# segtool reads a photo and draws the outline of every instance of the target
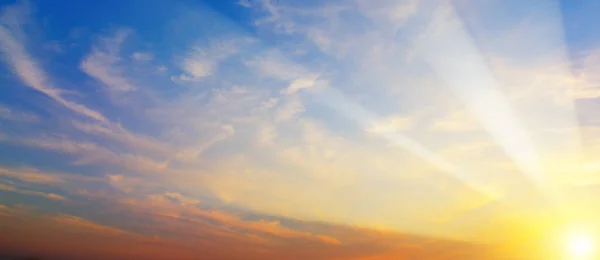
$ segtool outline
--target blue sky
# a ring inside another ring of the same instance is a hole
[[[598,90],[599,39],[594,32],[599,4],[592,1],[349,0],[345,1],[148,1],[0,1],[0,84],[0,209],[3,215],[42,218],[40,230],[56,224],[90,229],[128,236],[128,242],[156,238],[165,248],[172,243],[183,246],[218,237],[224,246],[233,236],[243,249],[259,240],[274,254],[301,248],[299,240],[314,242],[323,259],[339,259],[328,246],[383,246],[340,237],[347,229],[378,230],[471,243],[509,243],[496,226],[529,224],[535,230],[562,223],[563,218],[593,222],[598,212],[591,207],[598,182]],[[189,229],[212,230],[199,238],[185,232]],[[399,247],[385,248],[381,259],[399,253]],[[362,259],[368,250],[347,259]],[[273,240],[286,246],[272,248]]]

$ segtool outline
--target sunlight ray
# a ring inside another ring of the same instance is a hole
[[[434,153],[415,140],[399,132],[391,133],[378,133],[384,138],[414,154],[436,167],[446,174],[454,178],[467,187],[479,192],[490,199],[494,199],[499,197],[503,191],[495,190],[485,183],[478,181],[473,178],[474,175],[468,173],[445,160]],[[379,117],[354,102],[349,101],[343,93],[333,88],[328,88],[316,93],[318,100],[334,109],[342,116],[353,120],[359,124],[363,129],[369,129],[374,123],[378,121]]]
[[[576,125],[574,118],[574,113],[571,100],[566,100],[564,107],[554,108],[558,113],[550,117],[540,116],[540,110],[549,104],[541,104],[535,107],[527,107],[517,112],[513,107],[512,100],[508,99],[502,90],[502,86],[488,66],[485,59],[480,53],[477,46],[470,36],[461,20],[451,5],[447,5],[439,8],[435,13],[435,17],[428,30],[419,42],[420,50],[428,64],[455,94],[463,101],[465,105],[476,117],[495,140],[515,162],[530,181],[534,182],[540,189],[545,190],[551,185],[550,180],[545,168],[542,164],[543,159],[536,148],[536,145],[551,145],[564,146],[559,143],[566,140],[531,138],[532,134],[538,135],[537,131],[549,130],[549,126],[569,129]],[[564,43],[561,39],[550,38],[542,34],[535,40],[541,43],[534,47],[549,49],[558,48],[563,54],[551,56],[553,64],[564,65],[566,60],[564,53]],[[546,25],[552,30],[559,30],[560,21],[554,9],[544,17],[554,23]],[[536,122],[524,121],[517,115],[527,113],[526,121],[530,119],[529,114],[537,113],[535,118],[556,122]],[[566,138],[569,143],[577,139],[577,134],[569,133]],[[570,146],[569,152],[578,150],[576,146]],[[553,31],[550,36],[561,36]],[[540,46],[549,42],[551,46]]]

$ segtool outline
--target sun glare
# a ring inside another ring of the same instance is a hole
[[[592,236],[585,234],[572,234],[568,239],[568,249],[570,257],[574,260],[583,259],[591,259],[591,258],[595,251],[595,242]]]

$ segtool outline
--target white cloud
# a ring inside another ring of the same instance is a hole
[[[213,72],[213,68],[214,66],[213,61],[205,60],[202,58],[207,58],[198,53],[194,58],[191,58],[184,60],[183,67],[184,71],[196,78],[202,78],[211,75]]]
[[[251,2],[250,4],[249,0],[239,0],[238,3],[240,5],[247,8],[251,7]]]
[[[85,106],[66,99],[63,95],[64,91],[53,86],[45,72],[39,66],[37,61],[31,57],[24,47],[28,44],[22,41],[23,33],[20,25],[20,21],[27,19],[18,9],[5,8],[0,16],[0,51],[4,53],[3,59],[23,82],[27,86],[44,94],[73,112],[77,113],[101,122],[108,121],[102,114]]]
[[[482,129],[481,126],[477,120],[465,110],[455,110],[442,117],[436,118],[432,123],[430,127],[431,130],[439,132],[452,132],[456,133],[461,132],[470,132],[480,130]]]
[[[168,68],[166,66],[162,65],[158,66],[156,70],[158,72],[156,73],[162,74],[168,71]]]
[[[293,97],[284,100],[278,107],[275,112],[275,122],[282,122],[290,120],[297,116],[299,114],[305,111],[305,108],[300,99],[295,97]]]
[[[122,60],[119,55],[120,53],[120,46],[130,33],[130,30],[126,29],[120,29],[111,37],[102,37],[95,46],[93,46],[92,51],[82,62],[80,66],[85,73],[103,83],[110,91],[119,92],[127,92],[136,90],[135,85],[131,83],[128,79],[123,76],[124,71],[119,65]]]
[[[133,54],[132,52],[131,59],[141,62],[146,62],[150,61],[154,59],[154,55],[152,53],[146,52],[134,52]]]
[[[44,139],[28,139],[18,140],[17,143],[63,153],[71,154],[78,158],[71,164],[78,165],[107,165],[119,167],[124,170],[136,173],[160,173],[168,169],[169,164],[169,160],[160,161],[139,155],[136,153],[118,153],[91,142],[79,142],[67,139],[57,139],[48,138]]]
[[[190,82],[198,80],[195,77],[189,76],[185,74],[181,74],[178,76],[171,76],[171,80],[174,82]]]
[[[357,0],[358,6],[360,11],[373,21],[386,23],[387,24],[395,25],[402,22],[411,16],[417,13],[419,6],[420,0],[385,0],[374,2],[366,0]]]
[[[239,48],[245,44],[252,42],[252,39],[242,38],[238,38],[230,40],[224,40],[202,45],[199,44],[192,47],[191,51],[188,52],[182,60],[180,65],[182,70],[186,73],[179,76],[179,79],[183,81],[196,81],[212,75],[216,72],[220,62],[239,52]]]
[[[305,68],[290,62],[285,59],[282,54],[276,51],[270,51],[252,59],[245,61],[245,65],[252,70],[256,71],[260,75],[264,77],[270,77],[284,81],[292,81],[296,79],[304,77],[310,74],[308,72]]]
[[[217,143],[221,142],[228,139],[230,137],[235,133],[233,126],[229,125],[224,125],[221,127],[221,131],[207,140],[202,140],[199,145],[188,148],[181,148],[179,152],[177,152],[175,158],[182,162],[187,162],[189,163],[198,158],[198,156],[211,147]]]
[[[292,82],[289,86],[283,93],[288,95],[293,94],[297,92],[302,89],[307,88],[313,87],[315,85],[317,78],[316,76],[311,76],[313,77],[301,78],[297,79],[293,81]]]
[[[260,107],[262,111],[263,110],[267,110],[270,109],[274,107],[278,104],[279,100],[278,98],[269,98],[268,100],[263,102]]]
[[[570,92],[573,98],[596,98],[600,97],[600,89],[599,85],[600,81],[600,76],[598,76],[600,73],[600,48],[599,48],[589,53],[584,59],[583,67],[579,78],[564,79],[561,83],[570,87]]]
[[[172,153],[172,148],[150,137],[132,133],[126,129],[117,124],[105,125],[84,123],[77,121],[72,121],[73,125],[78,129],[86,133],[103,136],[116,141],[127,146],[138,153],[155,154],[164,156]]]
[[[269,124],[265,124],[261,126],[257,134],[257,139],[258,143],[262,145],[266,145],[273,144],[274,141],[278,134],[275,126]]]
[[[414,122],[414,118],[407,116],[393,116],[374,122],[366,131],[379,134],[385,134],[401,132],[405,131],[409,129],[413,126]]]

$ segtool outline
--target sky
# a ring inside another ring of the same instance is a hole
[[[557,0],[332,0],[328,1],[254,0],[11,1],[0,0],[0,255],[37,256],[47,259],[318,259],[356,260],[415,259],[565,259],[564,239],[574,232],[600,232],[600,210],[594,207],[600,192],[600,117],[600,38],[596,32],[600,2]]]

